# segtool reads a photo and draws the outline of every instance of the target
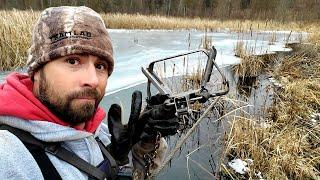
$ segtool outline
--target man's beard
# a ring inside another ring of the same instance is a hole
[[[77,92],[73,92],[65,95],[65,97],[60,96],[61,93],[54,89],[54,85],[48,82],[42,68],[40,71],[39,92],[35,94],[39,100],[55,115],[60,119],[72,125],[77,125],[81,123],[89,121],[95,113],[99,103],[102,99],[96,89],[89,88],[85,88],[81,91]],[[85,97],[94,99],[96,103],[87,103],[80,105],[76,106],[76,105],[72,106],[72,100],[76,99],[77,98]]]

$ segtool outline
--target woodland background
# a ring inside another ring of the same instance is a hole
[[[99,12],[110,13],[144,14],[142,15],[156,15],[182,17],[189,17],[193,18],[197,17],[204,18],[214,18],[222,20],[227,19],[276,20],[284,22],[285,21],[318,21],[320,18],[320,0],[0,0],[0,9],[7,10],[13,9],[28,10],[41,10],[51,6],[70,5],[76,5],[74,6],[85,5]]]

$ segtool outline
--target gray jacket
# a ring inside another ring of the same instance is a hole
[[[93,165],[96,166],[103,160],[103,156],[99,147],[94,138],[98,136],[105,145],[110,144],[110,136],[107,125],[103,123],[97,129],[94,134],[88,132],[76,130],[76,129],[45,121],[26,120],[8,116],[0,116],[0,124],[4,124],[27,131],[40,140],[48,142],[63,142],[62,146],[78,155],[81,158]],[[34,158],[23,144],[16,136],[5,130],[0,130],[0,179],[44,179],[40,169]],[[82,180],[88,179],[87,175],[68,163],[61,160],[47,152],[47,155],[54,166],[62,178],[62,179],[69,180],[73,179]],[[132,155],[133,153],[134,179],[143,179],[144,167],[143,154],[152,150],[153,146],[147,143],[138,143],[133,149]],[[155,165],[151,167],[151,172],[157,169],[163,160],[167,145],[164,139],[162,138],[160,143],[160,147],[155,161]]]

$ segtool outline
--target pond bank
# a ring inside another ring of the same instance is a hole
[[[247,165],[247,172],[242,174],[234,172],[226,163],[222,164],[223,175],[232,178],[259,178],[260,176],[265,179],[318,179],[320,175],[320,122],[315,118],[320,109],[320,50],[319,46],[310,44],[290,44],[294,51],[292,55],[287,55],[263,65],[260,74],[267,73],[271,84],[270,88],[274,91],[272,99],[272,104],[268,110],[267,116],[260,118],[253,117],[251,113],[242,115],[233,119],[230,131],[226,140],[226,148],[225,155],[230,160],[234,159],[251,160],[253,162]]]

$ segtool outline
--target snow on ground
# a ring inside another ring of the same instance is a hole
[[[245,174],[249,171],[248,164],[248,163],[240,159],[235,159],[231,160],[228,164],[234,171],[235,169],[235,173],[236,172],[243,175],[244,174]]]
[[[251,168],[247,167],[253,164],[253,160],[251,159],[245,159],[244,161],[240,159],[234,159],[229,162],[228,163],[229,166],[236,172],[242,175],[243,175],[249,172]],[[255,176],[260,180],[264,180],[261,172],[259,170],[258,172],[254,172]]]

